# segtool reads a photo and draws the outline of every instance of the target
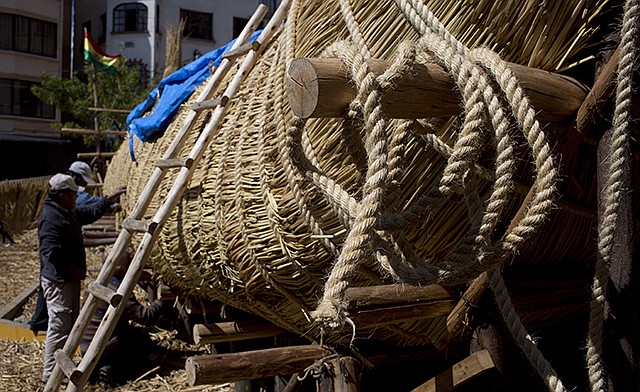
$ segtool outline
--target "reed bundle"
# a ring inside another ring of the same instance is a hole
[[[345,241],[349,225],[322,194],[287,169],[286,139],[293,122],[284,87],[287,63],[297,57],[319,57],[327,47],[337,41],[350,39],[338,2],[318,1],[294,2],[285,25],[231,105],[224,123],[198,167],[181,201],[162,230],[153,266],[167,282],[196,297],[219,300],[259,315],[284,328],[303,335],[312,329],[311,312],[316,308],[327,275]],[[598,39],[598,21],[609,2],[576,0],[543,2],[535,0],[491,1],[425,1],[438,19],[467,47],[487,46],[500,54],[504,60],[547,70],[560,70],[592,58]],[[357,200],[361,197],[367,158],[361,136],[361,124],[340,118],[307,120],[304,136],[305,152],[315,167]],[[393,234],[409,244],[417,259],[441,260],[461,243],[470,221],[464,200],[449,199],[422,221]],[[391,61],[402,41],[418,41],[419,35],[393,1],[350,1],[371,57]],[[421,135],[410,133],[405,141],[404,164],[392,193],[386,198],[388,210],[401,211],[430,189],[440,179],[446,160]],[[104,184],[108,188],[127,180],[128,191],[122,207],[129,211],[189,110],[184,106],[162,138],[148,144],[134,143],[138,164],[131,163],[127,146],[122,147],[112,161]],[[583,245],[592,234],[593,218],[563,213],[553,215],[548,231],[569,226],[568,232],[554,231],[554,242],[535,243],[519,261],[531,263],[557,261],[570,252],[578,262],[587,258],[593,249]],[[357,335],[415,345],[428,343],[441,334],[445,318],[411,321],[380,327],[358,326]],[[393,281],[389,273],[380,271],[372,256],[361,264],[351,284],[363,286]],[[432,131],[450,146],[455,142],[460,124],[458,117],[435,122],[426,118],[421,124],[436,124]],[[531,186],[531,158],[523,148],[517,166],[518,180]],[[170,174],[150,207],[147,218],[151,218],[172,184]],[[201,116],[184,150],[186,155],[204,124],[207,116]],[[523,201],[523,194],[515,194],[505,209],[512,215]],[[486,198],[492,184],[478,180],[477,192]],[[481,155],[489,161],[494,150],[487,146]],[[592,179],[573,178],[588,185]],[[586,195],[568,195],[576,200]],[[392,129],[401,123],[390,121]]]
[[[14,180],[0,181],[0,220],[6,222],[8,232],[12,234],[17,234],[25,230],[30,229],[35,227],[43,206],[43,203],[47,196],[48,188],[48,181],[50,177],[46,176],[42,177],[38,177]]]

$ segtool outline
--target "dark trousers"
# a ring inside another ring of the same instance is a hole
[[[35,332],[40,331],[46,331],[48,324],[48,315],[46,302],[43,295],[42,287],[39,285],[37,292],[37,299],[35,307],[35,310],[30,322],[30,329]]]

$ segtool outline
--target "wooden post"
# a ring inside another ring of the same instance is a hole
[[[94,115],[94,129],[97,133],[96,138],[96,154],[97,159],[98,173],[104,174],[101,156],[101,138],[99,122],[100,116],[99,118],[100,112],[95,111],[93,117]],[[92,62],[93,86],[93,99],[94,107],[100,107],[100,104],[97,86],[97,69]]]
[[[632,198],[637,196],[625,190],[638,190],[637,172],[633,175],[629,165],[622,169],[622,189],[615,231],[615,242],[612,256],[608,271],[609,281],[606,300],[608,304],[605,308],[605,328],[603,349],[605,360],[609,360],[608,366],[610,391],[628,391],[637,390],[640,386],[640,372],[634,359],[640,354],[640,340],[637,335],[640,328],[640,316],[638,294],[638,281],[640,274],[638,263],[638,252],[634,245],[637,243],[634,236]],[[613,129],[609,129],[603,136],[598,146],[598,179],[598,193],[603,199],[608,175],[611,139]],[[605,207],[604,200],[599,199],[600,225]],[[629,155],[628,162],[634,162]],[[616,317],[609,317],[610,313]]]
[[[288,70],[287,91],[291,108],[295,115],[302,118],[340,117],[356,95],[356,91],[348,79],[345,67],[337,58],[301,58],[293,61]],[[438,64],[416,64],[411,71],[394,81],[394,87],[383,93],[381,100],[384,113],[390,118],[420,118],[450,116],[460,114],[460,100],[455,91],[454,83],[448,74]],[[561,75],[510,63],[509,65],[527,93],[540,119],[546,121],[561,121],[574,116],[586,96],[587,89],[575,80]],[[381,60],[370,60],[369,65],[373,73],[381,74],[388,68],[389,63]]]
[[[360,391],[360,380],[359,376],[360,370],[360,365],[353,357],[340,357],[331,360],[326,363],[320,382],[319,392],[356,392]]]
[[[226,354],[197,356],[188,358],[185,367],[188,382],[191,386],[229,382],[291,374],[298,372],[313,364],[315,360],[331,355],[333,353],[324,347],[312,345],[314,346],[295,346]]]

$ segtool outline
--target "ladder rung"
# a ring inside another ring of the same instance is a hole
[[[71,360],[63,350],[59,349],[54,353],[54,357],[56,361],[63,373],[67,376],[71,383],[77,384],[82,377],[83,373],[77,368],[75,363]]]
[[[122,299],[122,295],[118,293],[110,288],[102,285],[94,281],[87,286],[87,290],[96,297],[100,299],[114,307],[118,306]]]
[[[129,218],[125,218],[122,223],[122,227],[131,232],[131,231],[144,233],[148,233],[153,234],[157,227],[157,223],[152,221],[137,220]]]
[[[190,168],[193,162],[193,158],[173,158],[169,159],[161,159],[156,162],[154,166],[161,168],[170,168],[185,167]]]
[[[252,50],[256,51],[260,48],[260,43],[256,41],[252,41],[241,46],[233,50],[228,51],[222,54],[222,59],[232,59],[240,56]]]
[[[229,98],[225,96],[220,97],[222,98],[217,98],[194,103],[189,106],[191,110],[197,111],[214,108],[218,106],[225,106],[228,102]]]

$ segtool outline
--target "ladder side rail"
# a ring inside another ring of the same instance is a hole
[[[71,331],[63,350],[68,355],[75,352],[97,306],[97,299],[90,294],[84,303],[78,319]],[[110,253],[105,261],[96,281],[101,284],[107,284],[113,274],[118,263],[126,248],[130,243],[132,234],[127,230],[122,229]],[[141,194],[151,196],[138,198],[129,217],[140,219],[149,206],[152,197],[156,192],[165,175],[166,169],[155,167]],[[231,59],[224,59],[214,72],[213,76],[207,83],[196,99],[197,102],[205,101],[214,93],[235,62],[236,58]],[[176,136],[163,155],[163,159],[173,159],[183,146],[193,123],[198,115],[198,111],[190,110]],[[229,50],[233,50],[245,44],[258,27],[268,10],[264,4],[260,4],[239,36]],[[56,365],[43,391],[48,392],[57,390],[62,381],[63,375],[60,367]],[[84,385],[87,377],[83,376],[79,385]]]
[[[123,301],[115,308],[109,307],[88,348],[78,367],[83,373],[79,384],[83,386],[103,351],[108,338],[115,328],[117,320],[124,309],[124,304],[131,295],[134,287],[141,274],[148,257],[160,231],[173,209],[177,205],[190,178],[214,132],[219,126],[227,108],[226,106],[219,106],[214,112],[209,122],[197,140],[193,149],[189,155],[194,164],[190,168],[182,167],[167,197],[151,221],[157,223],[157,229],[152,233],[145,233],[128,270],[117,292],[122,295]],[[263,31],[257,39],[260,43],[258,50],[249,52],[230,84],[225,90],[223,96],[233,97],[256,63],[258,58],[286,15],[291,0],[284,0]],[[67,392],[72,392],[76,390],[76,386],[71,382],[67,388]]]

